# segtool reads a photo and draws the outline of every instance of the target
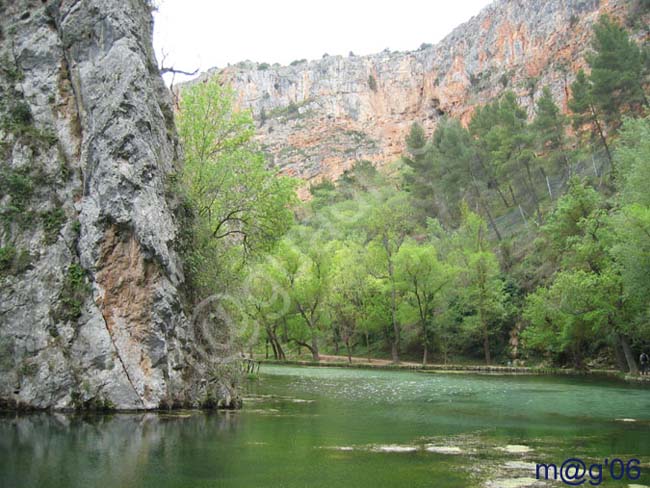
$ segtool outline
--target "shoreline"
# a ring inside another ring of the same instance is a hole
[[[379,360],[375,363],[353,358],[353,362],[333,360],[323,360],[319,362],[308,360],[295,360],[256,359],[262,366],[266,364],[285,366],[314,367],[327,367],[361,369],[370,369],[400,371],[411,371],[426,374],[462,374],[522,376],[552,376],[601,377],[616,380],[627,383],[650,385],[650,375],[644,376],[632,375],[615,370],[607,369],[578,370],[570,368],[562,368],[482,365],[442,364],[429,364],[425,366],[421,364],[406,362],[396,364],[386,360]]]

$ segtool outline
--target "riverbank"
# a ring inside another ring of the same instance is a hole
[[[442,373],[447,374],[479,374],[502,375],[538,375],[561,376],[585,376],[604,377],[634,383],[642,383],[650,386],[650,376],[642,376],[626,374],[614,369],[602,369],[580,370],[568,368],[533,367],[488,365],[448,364],[429,364],[425,366],[420,363],[408,362],[393,363],[389,360],[381,359],[372,359],[353,357],[351,362],[344,356],[321,355],[321,361],[291,359],[282,361],[273,359],[256,359],[262,364],[284,365],[314,367],[329,367],[363,369],[396,370],[408,370],[428,374]]]

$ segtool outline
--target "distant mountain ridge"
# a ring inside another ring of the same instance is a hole
[[[366,56],[327,56],[315,61],[297,61],[288,66],[244,62],[222,69],[212,69],[200,76],[200,80],[217,74],[232,84],[239,94],[241,106],[251,109],[258,123],[258,138],[275,165],[284,172],[312,182],[337,178],[357,160],[365,159],[380,167],[403,154],[405,134],[414,120],[420,122],[430,135],[442,116],[448,114],[468,123],[474,109],[509,89],[513,90],[530,113],[544,86],[549,85],[558,104],[566,110],[570,84],[577,70],[585,65],[585,54],[590,50],[593,23],[604,12],[626,23],[637,3],[629,0],[552,0],[543,2],[520,0],[498,0],[455,29],[439,43],[409,52],[384,52]],[[647,27],[633,30],[636,37],[648,39],[650,34]]]

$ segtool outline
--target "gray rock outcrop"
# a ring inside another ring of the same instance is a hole
[[[190,322],[184,310],[184,275],[178,247],[179,221],[175,216],[178,205],[167,186],[180,161],[170,99],[159,73],[151,44],[152,22],[150,7],[145,0],[79,0],[39,1],[21,0],[0,3],[0,152],[0,376],[0,398],[4,405],[44,408],[108,407],[122,409],[151,409],[166,405],[197,405],[206,394],[201,385],[202,365],[196,361]]]

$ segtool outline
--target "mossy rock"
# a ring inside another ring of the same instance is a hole
[[[61,207],[41,213],[41,218],[43,225],[45,237],[45,244],[50,245],[55,243],[58,239],[59,233],[66,221],[66,215]]]
[[[63,322],[70,321],[74,322],[81,316],[83,305],[90,291],[90,288],[86,280],[86,274],[79,264],[74,263],[69,266],[59,295],[57,306],[51,313],[53,320]]]

